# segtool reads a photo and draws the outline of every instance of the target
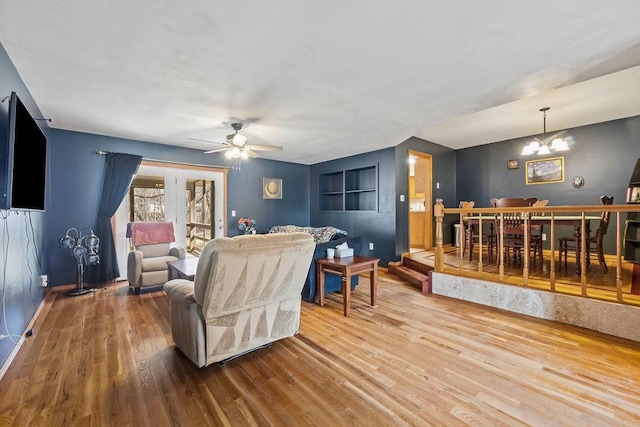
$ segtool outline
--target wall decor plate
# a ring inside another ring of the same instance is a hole
[[[584,178],[581,176],[576,176],[572,178],[572,186],[575,188],[582,188],[584,185]]]

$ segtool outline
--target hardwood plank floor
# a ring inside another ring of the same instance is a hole
[[[634,264],[626,261],[622,261],[621,278],[621,301],[617,300],[616,275],[615,257],[606,255],[607,263],[609,267],[608,272],[604,273],[597,262],[588,267],[586,276],[587,282],[587,296],[591,298],[633,305],[640,305],[640,296],[637,291],[632,292]],[[576,273],[576,266],[574,261],[569,260],[567,267],[556,261],[556,292],[577,296],[581,296],[581,276]],[[485,251],[483,255],[483,273],[478,273],[478,251],[476,247],[471,262],[466,255],[463,260],[463,276],[488,280],[500,283],[499,272],[495,257],[489,260]],[[536,289],[550,290],[550,252],[545,250],[543,262],[532,263],[529,270],[528,286]],[[446,245],[444,249],[444,272],[453,275],[460,275],[459,248]],[[523,273],[522,264],[518,262],[504,264],[505,279],[501,283],[522,286],[523,281]],[[408,256],[414,260],[433,267],[435,263],[435,255],[433,251],[412,251]]]
[[[300,334],[221,366],[216,364],[199,370],[174,347],[170,334],[168,300],[162,291],[132,296],[123,282],[91,294],[71,298],[52,288],[46,296],[44,309],[34,325],[34,335],[28,338],[0,383],[0,426],[130,426],[308,426],[453,426],[460,425],[517,426],[521,425],[612,426],[640,425],[640,344],[583,329],[511,313],[435,295],[426,295],[383,271],[379,275],[378,307],[370,307],[368,280],[365,275],[352,297],[351,318],[343,317],[341,294],[328,295],[325,307],[303,302]]]

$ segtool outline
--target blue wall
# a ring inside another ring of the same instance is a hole
[[[412,137],[397,146],[395,150],[396,160],[395,165],[397,182],[396,187],[397,202],[396,207],[396,256],[399,260],[401,255],[409,250],[409,205],[408,198],[409,190],[408,186],[409,166],[409,150],[432,155],[432,192],[433,198],[430,202],[433,207],[437,198],[443,199],[445,206],[456,204],[456,156],[454,150],[416,137]],[[444,235],[444,244],[450,243],[450,235],[447,231],[455,218],[451,216],[446,216],[443,223]],[[399,202],[399,195],[405,195],[405,202]],[[434,220],[432,234],[435,240],[435,222]],[[436,188],[435,183],[439,183],[441,188]]]
[[[51,196],[48,201],[46,246],[51,259],[50,280],[52,286],[72,284],[76,281],[75,258],[59,248],[59,240],[70,227],[81,228],[85,227],[94,228],[105,166],[105,157],[96,153],[100,150],[140,155],[144,158],[216,166],[227,166],[227,162],[223,155],[216,153],[203,157],[202,151],[146,142],[68,131],[52,129],[50,141],[51,163],[53,174],[51,181]],[[309,220],[309,166],[261,159],[250,159],[244,162],[240,170],[231,170],[228,175],[227,212],[227,235],[238,235],[237,218],[231,218],[231,210],[236,210],[238,216],[248,216],[258,221],[258,232],[265,232],[273,225],[285,223],[296,223],[307,224]],[[262,177],[283,178],[283,200],[262,200]],[[121,274],[125,274],[127,266],[119,266]]]
[[[0,365],[4,364],[15,347],[43,299],[45,290],[39,286],[39,275],[46,273],[47,252],[43,242],[45,231],[44,223],[45,213],[39,212],[8,210],[0,210],[0,240],[2,244],[0,251],[0,295],[2,299],[0,306],[0,335],[10,335],[10,337],[0,340]],[[42,117],[41,113],[2,46],[0,44],[0,100],[15,91],[31,114],[37,118]],[[0,144],[1,148],[0,161],[0,191],[4,191],[4,176],[7,172],[4,162],[6,155],[6,145],[8,141],[8,99],[0,104]],[[45,135],[50,135],[45,121],[38,121]],[[49,177],[52,172],[49,167]]]
[[[397,259],[395,252],[395,196],[396,188],[394,148],[390,148],[327,162],[319,163],[311,166],[311,225],[316,227],[330,225],[347,231],[350,236],[360,236],[363,240],[362,255],[380,258],[380,265],[386,266],[389,261]],[[319,178],[321,174],[357,168],[378,165],[378,212],[366,211],[320,211],[318,206],[319,202]],[[374,243],[374,251],[369,251],[369,243]]]
[[[240,170],[233,170],[229,172],[227,204],[228,216],[227,235],[232,236],[239,234],[237,223],[238,217],[249,217],[257,221],[257,233],[266,233],[272,226],[292,224],[303,226],[309,225],[309,180],[309,166],[291,163],[252,159],[242,165]],[[263,199],[262,184],[263,177],[282,179],[282,199]],[[231,210],[236,210],[236,218],[231,217]]]
[[[472,200],[476,202],[476,207],[489,207],[491,197],[535,197],[539,199],[548,199],[550,205],[586,205],[599,204],[600,195],[614,195],[614,204],[626,204],[626,190],[637,159],[640,158],[640,116],[570,129],[563,132],[564,137],[570,140],[570,150],[559,154],[564,159],[565,173],[565,182],[557,183],[525,185],[526,161],[538,158],[558,157],[558,155],[538,156],[521,156],[522,147],[533,137],[525,137],[456,151],[457,173],[457,192],[458,199],[451,202],[445,201],[446,207],[456,207],[459,200]],[[615,233],[611,232],[606,235],[605,251],[611,253],[615,251]],[[571,182],[573,176],[584,176],[585,183],[583,187],[578,189],[572,187]],[[519,159],[519,169],[508,170],[506,162],[511,159]],[[556,231],[562,235],[567,235],[566,227],[561,227]],[[610,230],[615,230],[615,218],[612,218]]]
[[[640,157],[640,116],[630,118],[601,123],[567,130],[563,133],[571,141],[570,150],[557,155],[539,156],[520,156],[521,149],[532,137],[525,137],[456,151],[457,163],[457,193],[460,200],[474,200],[477,207],[489,207],[491,197],[507,197],[532,196],[541,199],[548,199],[551,205],[598,204],[600,195],[614,195],[614,203],[626,203],[626,190],[637,159]],[[526,160],[564,156],[565,180],[561,183],[525,185]],[[577,175],[583,176],[585,180],[584,188],[576,189],[571,186],[571,178]],[[507,170],[507,161],[511,159],[518,159],[520,167],[514,170]]]

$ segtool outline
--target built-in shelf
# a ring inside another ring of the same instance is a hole
[[[345,170],[319,175],[319,209],[323,211],[377,211],[378,207],[378,178],[377,165],[374,165],[365,167]]]
[[[625,240],[624,242],[625,246],[624,259],[636,263],[640,263],[640,220],[630,220],[632,219],[626,221],[625,234]]]

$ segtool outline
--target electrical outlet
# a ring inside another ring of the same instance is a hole
[[[40,286],[44,288],[46,288],[48,285],[48,276],[45,274],[40,276]]]
[[[547,240],[547,236],[546,233],[543,233],[542,236],[542,240],[545,241]]]
[[[372,243],[369,243],[369,250],[372,250],[373,252],[374,248],[374,243],[370,242]]]
[[[400,202],[404,202],[405,201],[405,197],[404,195],[400,195]]]

